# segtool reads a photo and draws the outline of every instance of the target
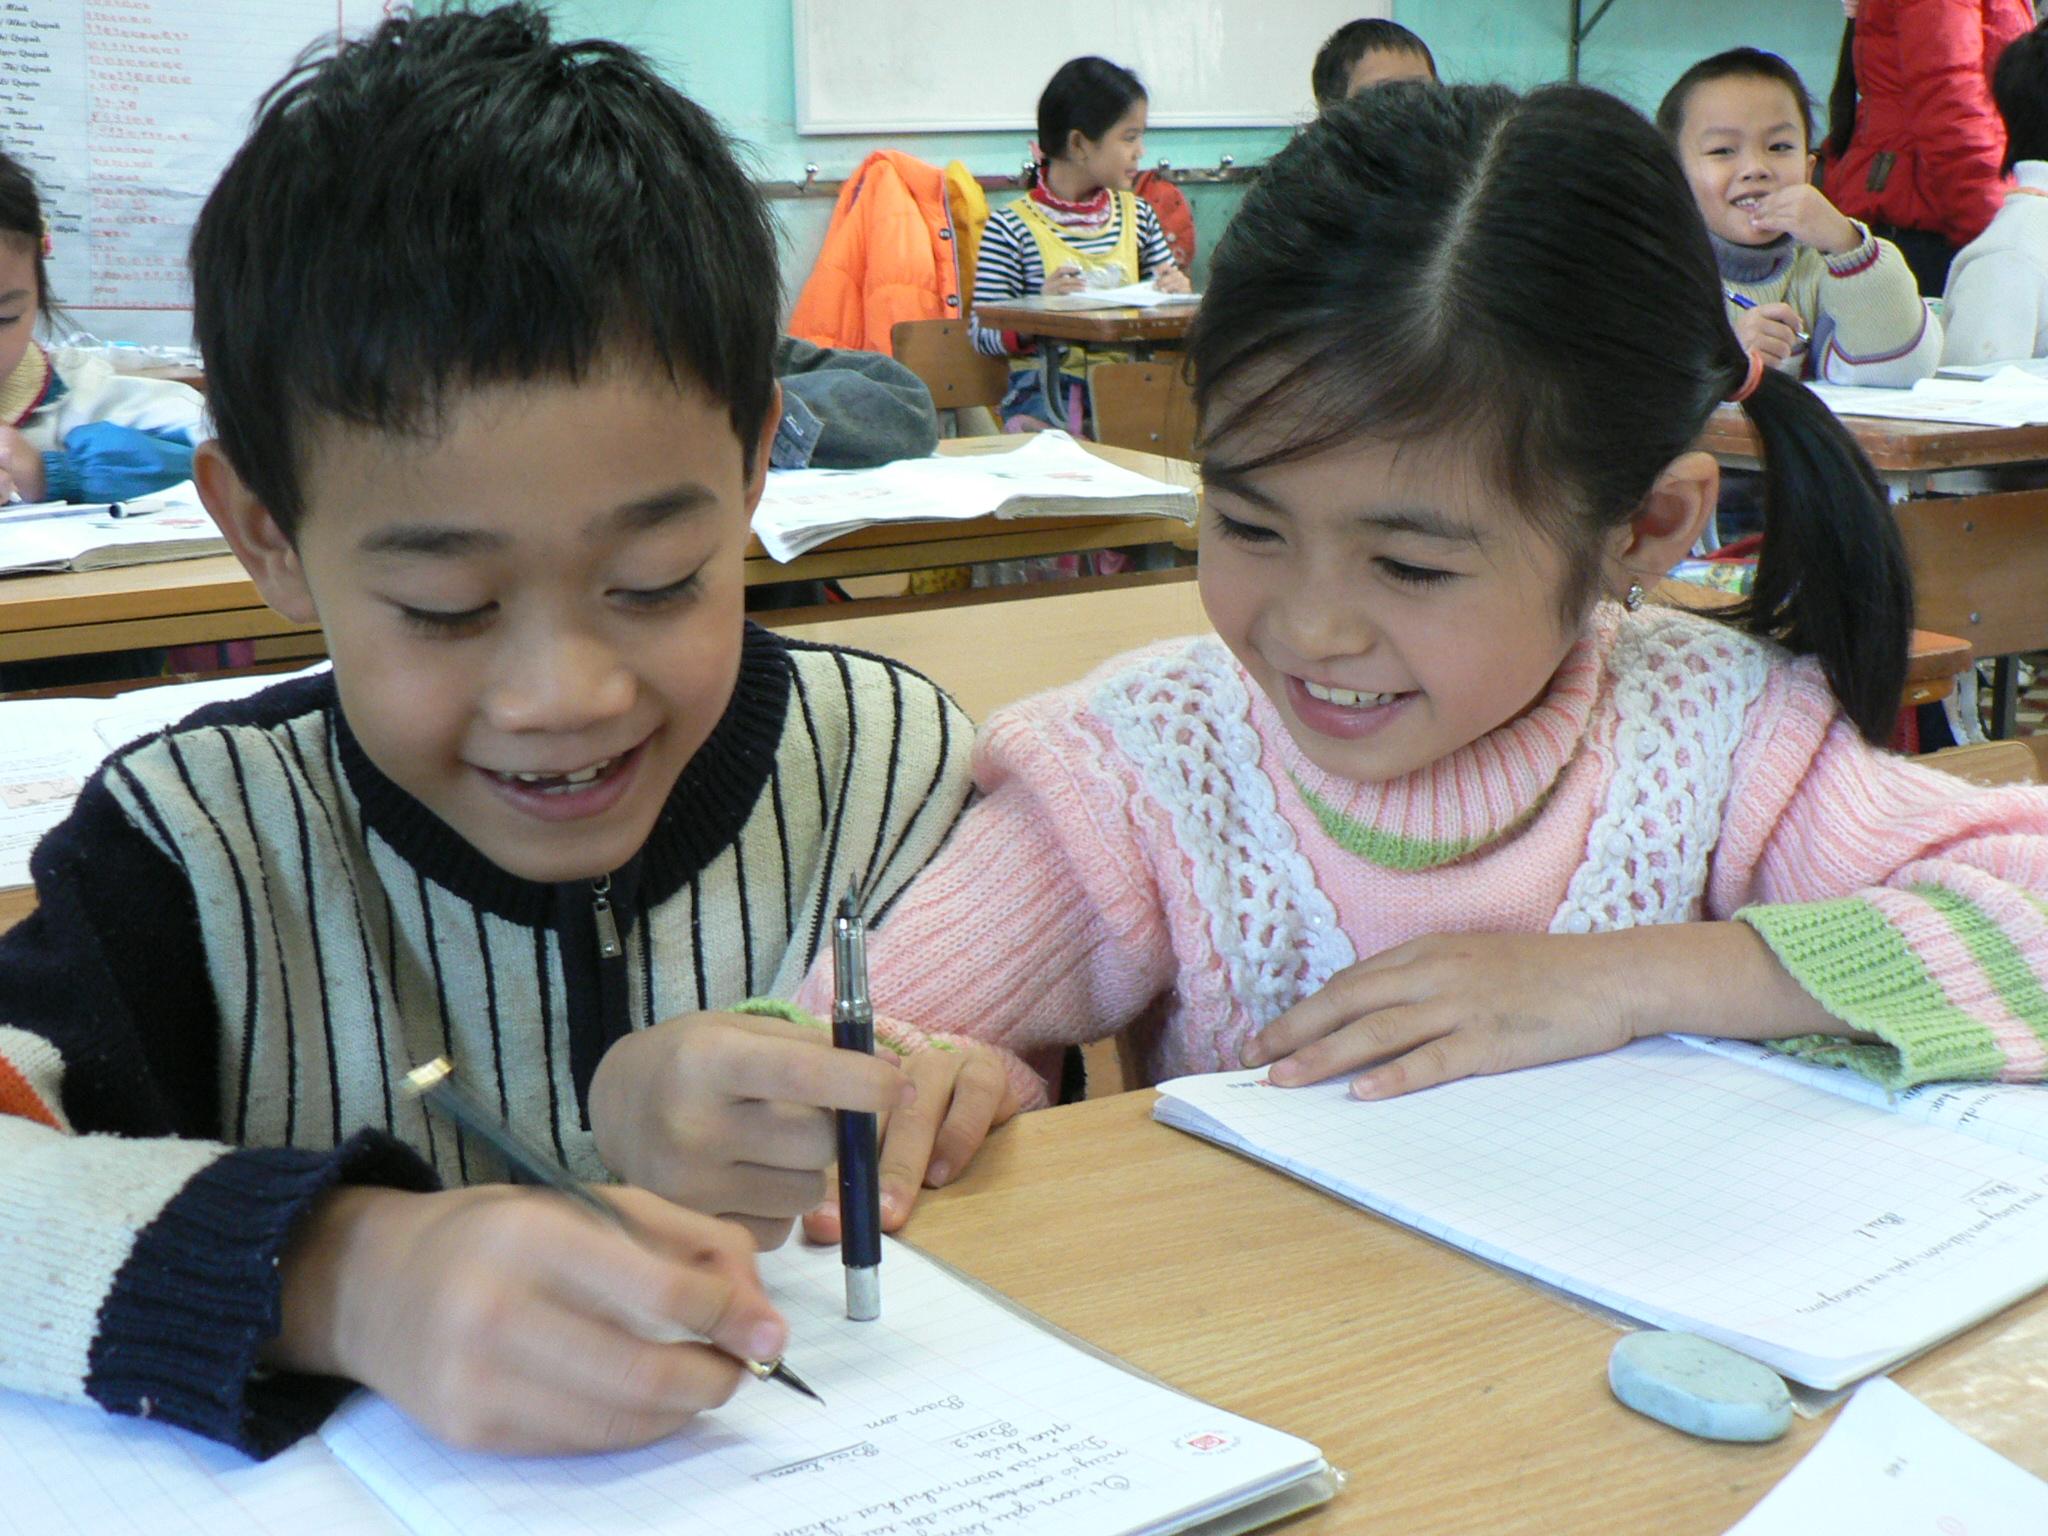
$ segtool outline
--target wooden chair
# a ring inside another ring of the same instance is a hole
[[[1927,766],[1938,768],[1981,786],[2026,785],[2041,782],[2041,766],[2036,755],[2025,742],[2018,740],[1999,740],[1938,750],[1916,759]]]
[[[1180,359],[1098,364],[1090,371],[1089,382],[1098,442],[1185,459],[1193,459],[1196,418],[1191,387]]]
[[[901,321],[891,329],[891,345],[894,358],[919,376],[929,389],[936,407],[943,411],[978,406],[994,409],[1000,404],[1009,384],[1009,368],[1005,359],[978,353],[972,345],[968,320]]]
[[[2015,654],[2048,648],[2048,490],[2026,490],[1996,494],[1912,499],[1894,506],[1915,582],[1915,624],[1963,638],[1979,658],[1997,658],[1990,734],[2008,737],[2014,728]]]

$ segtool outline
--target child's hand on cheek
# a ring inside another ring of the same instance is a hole
[[[381,1392],[434,1436],[460,1446],[524,1453],[566,1453],[627,1448],[661,1439],[731,1396],[743,1373],[734,1356],[771,1360],[782,1353],[788,1330],[761,1290],[747,1234],[631,1188],[604,1192],[632,1221],[632,1233],[611,1227],[554,1194],[503,1185],[430,1194],[350,1187],[324,1197],[298,1229],[282,1263],[283,1329],[265,1357],[275,1367],[346,1376]]]
[[[921,1186],[940,1187],[958,1175],[978,1151],[989,1130],[1012,1119],[1020,1106],[999,1058],[985,1046],[945,1041],[911,1054],[904,1069],[915,1087],[916,1097],[909,1107],[896,1112],[884,1123],[879,1158],[883,1230],[894,1233],[907,1222]],[[815,1242],[837,1242],[842,1234],[836,1189],[824,1204],[804,1217],[805,1236]]]
[[[732,1218],[749,1230],[763,1251],[781,1244],[796,1217],[815,1208],[826,1193],[824,1172],[836,1159],[834,1108],[879,1113],[908,1105],[915,1090],[892,1058],[834,1049],[821,1031],[775,1018],[714,1013],[686,1015],[626,1036],[608,1049],[594,1076],[589,1095],[591,1125],[601,1157],[620,1179],[692,1208]]]
[[[1605,966],[1597,936],[1471,933],[1428,936],[1388,950],[1341,971],[1322,990],[1288,1010],[1245,1046],[1246,1066],[1270,1064],[1269,1079],[1279,1086],[1301,1086],[1371,1066],[1351,1084],[1357,1098],[1385,1098],[1467,1076],[1490,1073],[1612,1050],[1635,1036],[1622,978]]]
[[[1828,255],[1841,255],[1855,249],[1864,239],[1857,227],[1834,207],[1820,190],[1809,184],[1802,183],[1782,188],[1763,199],[1751,213],[1751,225],[1761,234],[1790,234],[1793,239]]]

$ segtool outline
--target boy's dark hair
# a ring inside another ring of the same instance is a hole
[[[451,392],[496,382],[581,378],[606,359],[640,360],[723,404],[750,465],[771,402],[779,299],[775,242],[768,214],[718,126],[633,51],[606,40],[554,42],[542,11],[526,5],[393,20],[318,60],[304,60],[263,98],[255,127],[206,201],[191,242],[195,334],[205,362],[211,414],[226,458],[289,533],[302,515],[307,432],[322,416],[387,433],[425,437],[438,429]]]
[[[4,152],[0,152],[0,240],[27,247],[32,253],[37,308],[47,322],[55,318],[54,301],[50,291],[43,249],[45,222],[37,186],[27,168]]]
[[[1367,53],[1382,51],[1418,55],[1427,65],[1433,79],[1437,72],[1432,52],[1422,38],[1410,29],[1391,20],[1374,18],[1355,20],[1337,28],[1320,47],[1312,67],[1312,89],[1319,110],[1345,99],[1352,71]]]
[[[2007,129],[2008,144],[2001,170],[2008,175],[2020,160],[2048,160],[2048,21],[2007,45],[1994,68],[1992,94]]]
[[[1098,56],[1083,56],[1068,61],[1055,72],[1042,92],[1037,105],[1037,131],[1042,165],[1065,153],[1070,132],[1077,130],[1090,141],[1101,140],[1135,103],[1146,99],[1147,93],[1137,74]]]
[[[1813,146],[1815,127],[1815,104],[1801,76],[1793,66],[1779,55],[1751,47],[1737,47],[1701,60],[1683,72],[1666,93],[1655,112],[1655,123],[1668,139],[1676,141],[1685,116],[1689,96],[1699,85],[1726,79],[1761,79],[1775,82],[1787,88],[1796,104],[1807,147]]]
[[[1325,113],[1265,166],[1222,239],[1189,346],[1204,454],[1212,466],[1241,473],[1368,439],[1454,443],[1565,551],[1575,574],[1564,595],[1567,618],[1581,616],[1598,588],[1603,537],[1632,518],[1667,465],[1694,446],[1710,413],[1748,378],[1749,359],[1728,322],[1718,269],[1690,188],[1666,142],[1634,109],[1595,89],[1553,85],[1520,98],[1503,86],[1442,87],[1416,83],[1370,91]],[[1768,368],[1744,406],[1762,441],[1767,527],[1753,595],[1733,616],[1742,627],[1817,657],[1844,709],[1871,741],[1887,739],[1904,682],[1912,596],[1900,535],[1874,471],[1836,417],[1796,380]]]

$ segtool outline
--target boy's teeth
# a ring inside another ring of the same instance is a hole
[[[500,776],[515,782],[531,785],[579,786],[592,782],[613,765],[616,759],[607,759],[583,769],[566,774],[556,774],[509,772]]]
[[[1303,679],[1303,687],[1313,698],[1345,707],[1359,707],[1380,705],[1392,702],[1399,694],[1377,693],[1362,693],[1351,690],[1328,687]]]

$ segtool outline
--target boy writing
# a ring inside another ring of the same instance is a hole
[[[113,756],[34,857],[40,908],[0,946],[0,1385],[160,1418],[265,1454],[310,1428],[359,1380],[459,1443],[555,1451],[653,1440],[734,1390],[738,1356],[778,1355],[787,1329],[759,1288],[751,1255],[823,1196],[833,1107],[890,1111],[894,1159],[922,1170],[947,1104],[1001,1096],[1000,1074],[977,1051],[922,1052],[915,1072],[830,1048],[797,1023],[718,1012],[802,977],[829,906],[855,877],[875,917],[939,845],[967,796],[968,723],[928,682],[882,660],[782,642],[742,621],[742,554],[776,426],[774,244],[768,218],[714,124],[631,52],[604,42],[558,44],[525,6],[394,22],[284,81],[203,209],[192,247],[196,321],[219,435],[195,459],[201,494],[270,603],[325,630],[334,671],[203,713]],[[393,1088],[409,1064],[444,1053],[505,1116],[590,1181],[616,1177],[634,1238],[530,1189]]]

